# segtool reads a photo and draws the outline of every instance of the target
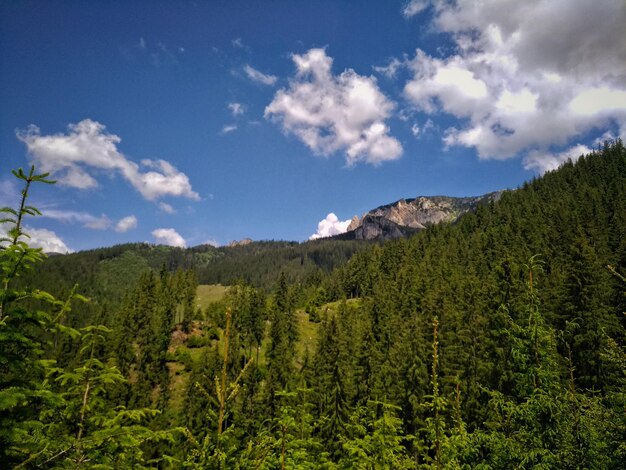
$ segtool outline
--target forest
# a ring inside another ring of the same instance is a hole
[[[262,242],[231,248],[196,247],[188,250],[143,244],[123,245],[69,255],[49,256],[29,246],[25,220],[41,214],[27,202],[31,185],[54,183],[34,169],[13,171],[22,185],[20,207],[0,209],[7,234],[0,243],[0,464],[1,468],[324,469],[626,469],[626,150],[620,139],[523,185],[461,217],[455,224],[434,225],[408,238],[375,243],[324,239],[310,243]],[[229,285],[224,297],[199,308],[197,284]]]

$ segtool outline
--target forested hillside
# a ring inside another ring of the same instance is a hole
[[[336,240],[299,245],[260,243],[227,249],[200,248],[187,251],[142,245],[118,247],[41,261],[42,253],[27,246],[21,219],[38,213],[27,205],[4,212],[11,229],[0,251],[3,278],[0,317],[0,461],[5,467],[40,468],[414,468],[623,468],[626,464],[626,313],[626,150],[619,140],[522,186],[450,224],[430,227],[410,238],[368,245]],[[202,310],[195,299],[197,282],[231,284],[224,299]],[[27,196],[29,185],[46,177],[19,172]],[[72,289],[75,279],[87,288]]]
[[[126,244],[63,255],[53,255],[44,260],[36,272],[24,279],[25,284],[47,289],[60,295],[68,290],[76,283],[80,283],[82,291],[99,299],[106,298],[115,302],[120,300],[126,288],[136,282],[143,271],[150,269],[157,271],[164,267],[168,271],[179,269],[194,269],[201,284],[221,284],[228,285],[242,279],[251,284],[269,291],[276,283],[281,272],[285,273],[290,282],[306,282],[311,277],[316,278],[344,264],[353,254],[366,248],[367,242],[341,242],[330,239],[302,243],[279,241],[261,241],[239,246],[215,247],[208,245],[202,245],[188,249],[143,243]]]
[[[255,286],[268,290],[273,289],[282,272],[290,283],[305,282],[318,279],[320,274],[326,274],[344,264],[353,254],[366,248],[369,244],[356,241],[341,241],[329,239],[323,239],[301,243],[293,242],[265,241],[230,247],[222,247],[217,249],[218,256],[210,262],[196,265],[199,282],[206,284],[221,284],[228,285],[242,279]],[[191,249],[192,253],[204,248],[200,247]]]

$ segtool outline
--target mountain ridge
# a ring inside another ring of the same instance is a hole
[[[487,204],[500,198],[504,191],[495,191],[480,196],[470,197],[430,196],[418,196],[414,198],[403,199],[387,204],[379,206],[365,213],[360,217],[354,216],[346,232],[334,237],[340,239],[365,240],[383,240],[397,238],[413,234],[430,226],[440,223],[453,223],[463,214],[474,210],[479,204]]]

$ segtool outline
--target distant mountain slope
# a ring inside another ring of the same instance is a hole
[[[303,243],[280,241],[258,241],[226,247],[217,248],[218,256],[209,263],[196,267],[199,282],[205,284],[231,284],[239,279],[244,279],[255,286],[269,290],[274,288],[282,271],[289,282],[300,283],[307,282],[322,273],[328,273],[346,263],[355,253],[366,249],[368,245],[360,241],[353,241],[330,239],[321,239]]]
[[[370,211],[359,217],[355,216],[348,228],[348,232],[338,237],[342,239],[373,240],[397,238],[412,234],[429,226],[444,222],[454,222],[464,213],[474,210],[478,205],[492,201],[498,200],[502,192],[494,192],[482,196],[461,198],[442,196],[425,197],[423,196],[412,199],[402,199],[391,204],[384,205]]]
[[[113,307],[120,302],[126,290],[137,282],[141,273],[149,269],[159,272],[163,267],[168,271],[179,269],[195,269],[200,284],[218,284],[229,285],[240,279],[244,279],[254,285],[268,290],[273,288],[282,271],[290,282],[304,282],[320,273],[327,273],[347,262],[355,252],[367,248],[364,243],[333,240],[318,240],[304,243],[280,241],[248,241],[230,246],[216,248],[209,245],[202,245],[186,249],[145,243],[132,243],[62,255],[57,254],[46,259],[36,273],[31,273],[21,280],[24,284],[49,291],[63,299],[75,284],[79,284],[79,291],[97,303],[105,302]]]

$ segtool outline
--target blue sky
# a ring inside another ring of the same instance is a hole
[[[603,139],[626,136],[626,5],[623,0],[441,1],[195,1],[36,1],[2,2],[0,11],[0,205],[15,205],[16,189],[9,169],[35,164],[58,179],[57,186],[34,188],[33,201],[45,215],[29,222],[34,243],[50,251],[78,250],[133,241],[192,246],[204,243],[224,244],[241,238],[299,240],[341,232],[350,218],[382,204],[420,195],[476,195],[517,185],[597,146]]]

